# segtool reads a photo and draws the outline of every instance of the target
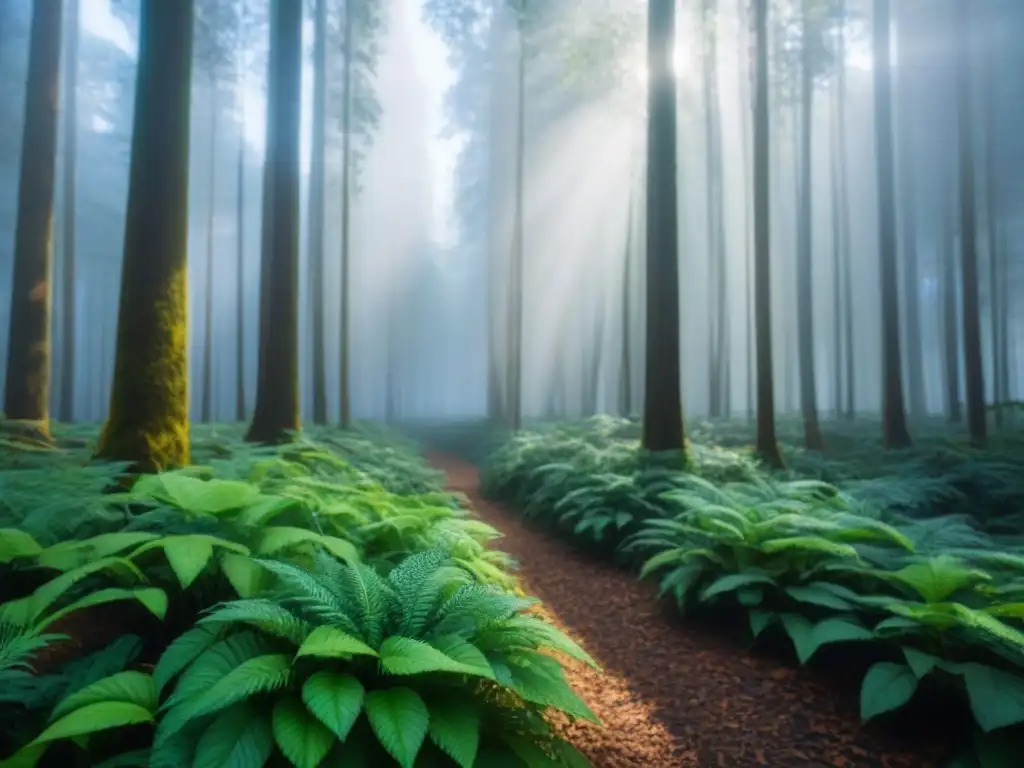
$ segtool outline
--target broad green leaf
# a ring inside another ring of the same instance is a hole
[[[785,592],[796,601],[812,604],[841,611],[849,610],[853,608],[851,603],[830,591],[811,584],[806,586],[795,586],[786,588]]]
[[[244,508],[255,502],[261,495],[258,487],[241,481],[214,479],[205,481],[187,475],[181,472],[165,472],[156,476],[162,488],[152,494],[165,500],[184,511],[197,514],[219,515],[227,512]]]
[[[944,601],[957,591],[992,579],[989,575],[982,571],[971,567],[961,560],[946,554],[942,554],[920,562],[910,564],[899,570],[888,575],[890,579],[909,586],[927,603],[936,603]]]
[[[479,748],[481,723],[479,713],[473,700],[452,697],[434,702],[430,705],[429,733],[430,739],[462,768],[472,768]]]
[[[866,721],[878,715],[901,707],[911,699],[917,687],[918,680],[911,668],[903,664],[888,662],[878,662],[869,669],[862,682],[860,698],[861,721]]]
[[[960,666],[964,679],[972,712],[976,721],[983,731],[988,732],[1011,725],[1024,722],[1024,679],[1012,674],[989,666],[976,663],[965,663]]]
[[[754,584],[761,584],[772,585],[776,582],[770,576],[764,573],[746,571],[724,575],[718,578],[704,589],[699,599],[706,601],[713,597],[733,591]]]
[[[0,563],[6,564],[19,557],[29,557],[36,556],[45,551],[28,532],[17,529],[3,527],[0,531]]]
[[[990,606],[983,609],[985,613],[993,616],[1011,618],[1024,619],[1024,602],[1015,602]]]
[[[78,600],[51,614],[36,624],[35,629],[40,630],[69,614],[87,608],[109,603],[128,600],[136,600],[151,613],[162,620],[165,616],[168,605],[168,598],[163,589],[151,587],[136,589],[108,588],[88,593]]]
[[[336,742],[336,736],[307,711],[298,696],[290,696],[277,702],[273,709],[272,724],[274,739],[281,751],[296,768],[317,768]]]
[[[57,704],[50,718],[51,722],[56,720],[79,708],[93,704],[109,701],[116,701],[132,703],[152,713],[156,712],[158,704],[158,696],[156,687],[151,676],[141,672],[128,670],[120,672],[97,681],[69,695]]]
[[[300,647],[296,653],[296,658],[304,656],[311,656],[323,658],[345,658],[355,655],[378,656],[377,652],[357,638],[332,627],[326,626],[320,626],[313,630]]]
[[[27,599],[27,612],[33,622],[43,615],[50,607],[64,596],[71,587],[86,578],[102,571],[112,571],[126,573],[140,581],[145,582],[145,576],[129,559],[118,557],[109,557],[93,561],[63,573],[47,582],[35,590]]]
[[[872,640],[876,639],[873,632],[852,620],[838,617],[832,617],[823,620],[814,625],[812,632],[812,639],[815,650],[823,645],[840,642]]]
[[[403,768],[413,768],[418,753],[428,733],[429,713],[427,706],[416,692],[408,688],[396,687],[369,692],[366,696],[364,705],[371,726],[381,744]]]
[[[858,559],[859,555],[854,547],[850,545],[815,536],[795,536],[766,541],[760,545],[761,550],[767,553],[776,553],[786,551],[796,551],[809,552]]]
[[[579,697],[566,680],[561,665],[552,657],[536,652],[517,653],[516,663],[508,666],[509,686],[525,700],[543,706],[553,707],[571,715],[600,725],[598,718]]]
[[[359,563],[359,552],[352,543],[344,539],[332,536],[322,535],[314,531],[302,528],[281,526],[264,529],[256,553],[262,556],[271,556],[287,550],[301,544],[313,544],[321,546],[337,558],[348,563]]]
[[[245,660],[205,690],[169,709],[165,715],[161,727],[162,738],[167,738],[190,721],[217,712],[257,694],[280,689],[289,682],[291,670],[291,657],[286,654],[263,654]]]
[[[941,663],[941,659],[928,653],[923,652],[911,647],[903,647],[902,650],[908,664],[918,679],[922,679]]]
[[[689,552],[688,548],[678,547],[664,550],[650,558],[644,563],[639,575],[641,579],[645,578],[658,569],[664,567],[677,564],[684,561]]]
[[[268,716],[251,702],[244,702],[223,710],[204,731],[198,742],[192,768],[262,768],[270,758],[274,748],[274,740]]]
[[[159,538],[158,534],[146,532],[115,532],[95,536],[84,540],[74,540],[61,542],[45,549],[37,559],[37,563],[42,566],[62,571],[67,571],[98,559],[111,556],[131,547],[136,547],[146,542]]]
[[[214,550],[213,545],[206,537],[192,536],[171,537],[164,545],[163,549],[169,563],[176,575],[182,588],[187,589],[204,569],[213,557]]]
[[[309,677],[302,686],[301,697],[307,709],[341,741],[345,741],[362,710],[365,691],[362,684],[355,677],[326,670],[322,670]]]
[[[748,612],[748,617],[753,638],[757,638],[772,621],[777,616],[773,612],[758,610],[752,610]]]
[[[267,581],[267,574],[264,568],[247,556],[228,552],[221,556],[221,568],[228,580],[239,596],[244,598],[253,596],[262,590]]]
[[[380,662],[383,669],[390,674],[399,675],[411,675],[435,672],[446,672],[482,676],[486,676],[486,670],[479,667],[462,664],[425,642],[408,638],[395,636],[385,639],[380,648]]]
[[[216,643],[219,638],[219,629],[200,626],[187,631],[171,642],[158,661],[153,672],[153,680],[157,687],[158,692],[162,692],[169,681],[205,651]]]
[[[87,705],[73,711],[49,725],[43,732],[29,744],[36,745],[63,739],[68,739],[124,726],[152,722],[154,717],[150,711],[132,702],[107,701]]]

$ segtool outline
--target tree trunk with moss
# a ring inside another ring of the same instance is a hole
[[[189,141],[194,0],[142,0],[139,49],[128,200],[113,382],[108,417],[95,452],[98,458],[132,462],[136,471],[153,471],[189,463],[187,277]]]
[[[15,241],[4,412],[8,418],[35,422],[43,434],[48,434],[51,354],[52,238],[58,117],[62,15],[61,2],[34,3],[30,43]]]
[[[302,5],[291,0],[275,0],[271,7],[270,99],[268,105],[266,156],[269,172],[265,175],[264,216],[265,225],[261,277],[261,314],[255,413],[246,438],[249,442],[274,443],[288,440],[289,433],[299,429],[298,337],[299,171],[299,113],[295,106],[300,100],[300,82]]]
[[[683,452],[685,447],[681,391],[678,253],[676,86],[672,65],[675,33],[675,0],[650,0],[648,4],[648,38],[647,47],[649,80],[647,130],[647,197],[646,347],[642,447],[651,452]]]

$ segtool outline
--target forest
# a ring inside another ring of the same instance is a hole
[[[1024,5],[1018,0],[0,0],[0,333],[0,768],[318,768],[398,765],[402,768],[1019,768],[1024,752],[1024,409],[1020,287],[1024,278],[1024,100]]]

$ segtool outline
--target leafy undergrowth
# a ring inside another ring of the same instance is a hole
[[[586,760],[548,728],[548,712],[597,720],[564,679],[561,656],[594,663],[578,646],[531,611],[534,602],[518,590],[511,558],[486,546],[499,532],[470,516],[461,497],[442,491],[443,476],[428,467],[413,443],[378,427],[308,430],[292,444],[272,448],[244,445],[240,425],[195,428],[193,466],[124,482],[125,466],[89,462],[94,428],[56,429],[52,446],[15,434],[0,447],[0,754],[3,768],[30,768],[38,764],[193,767],[326,766],[586,766]],[[100,629],[115,639],[90,642],[89,634]]]
[[[544,426],[518,433],[492,454],[484,470],[484,493],[516,504],[524,514],[582,546],[660,581],[660,596],[672,599],[682,612],[703,615],[742,610],[754,640],[787,636],[801,664],[811,661],[824,646],[855,659],[870,658],[861,682],[860,707],[863,721],[905,708],[922,689],[946,697],[973,717],[959,765],[992,768],[1017,765],[1024,734],[1024,517],[1024,442],[1019,435],[1001,434],[985,452],[968,448],[935,426],[922,429],[915,449],[894,453],[879,450],[877,424],[839,423],[827,436],[831,452],[821,457],[783,443],[789,470],[768,474],[752,457],[750,427],[743,424],[703,424],[692,430],[690,472],[654,466],[640,455],[636,423],[600,416],[583,423]],[[783,439],[800,439],[792,423],[779,429]]]

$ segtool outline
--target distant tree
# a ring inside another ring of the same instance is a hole
[[[25,92],[25,113],[18,198],[4,410],[7,418],[32,422],[43,437],[49,434],[50,364],[51,360],[52,232],[58,119],[62,14],[61,2],[34,3],[30,36],[28,74]]]
[[[189,462],[187,249],[188,219],[189,139],[194,1],[187,0],[171,3],[160,0],[141,0],[139,45],[128,203],[113,383],[108,417],[95,452],[102,459],[133,462],[136,471],[152,471]]]
[[[67,40],[64,54],[65,60],[63,147],[63,187],[62,191],[63,217],[63,253],[61,293],[62,315],[59,405],[59,419],[67,423],[74,419],[76,365],[76,317],[77,313],[76,290],[76,239],[77,193],[78,81],[80,25],[79,20],[79,0],[67,0]]]
[[[891,22],[889,0],[874,0],[874,77],[876,168],[882,308],[883,396],[883,435],[886,448],[901,448],[911,445],[911,440],[906,421],[901,370],[899,301],[897,271],[897,246],[892,113],[892,77],[890,61],[890,32]]]
[[[753,125],[754,269],[754,287],[757,383],[756,428],[756,450],[762,461],[772,468],[782,468],[783,462],[776,437],[771,313],[770,160],[769,62],[768,53],[768,0],[754,0],[753,29],[754,76]]]
[[[202,376],[200,390],[200,420],[207,423],[213,419],[213,335],[214,313],[213,309],[215,248],[215,228],[217,201],[217,152],[219,133],[219,119],[222,108],[219,91],[222,84],[231,78],[239,46],[238,34],[239,26],[238,14],[241,9],[236,0],[197,0],[195,30],[195,61],[198,69],[205,75],[209,98],[210,120],[208,129],[209,153],[207,160],[207,183],[206,251],[203,310]]]
[[[308,206],[307,223],[311,333],[312,378],[313,392],[312,414],[314,423],[324,425],[327,421],[324,297],[324,235],[326,123],[327,53],[327,0],[314,0],[313,89],[312,122],[312,138],[310,150],[310,169],[308,183]]]
[[[955,89],[958,117],[959,211],[961,258],[961,302],[965,381],[966,387],[965,395],[967,422],[971,443],[981,446],[985,443],[987,435],[984,374],[982,359],[977,242],[977,226],[974,135],[973,124],[972,51],[976,37],[973,33],[973,15],[977,5],[970,5],[964,0],[955,0],[952,17],[955,45]]]
[[[295,107],[301,99],[302,5],[292,0],[272,0],[271,37],[268,74],[267,131],[263,207],[263,231],[260,300],[260,334],[256,402],[254,414],[246,439],[251,442],[272,443],[284,441],[299,427],[298,336],[299,214],[299,112]]]
[[[360,169],[380,120],[380,111],[373,84],[374,70],[378,56],[377,41],[384,27],[384,10],[378,0],[346,0],[342,21],[341,92],[333,101],[340,104],[341,168],[341,318],[339,332],[339,423],[344,428],[349,426],[351,418],[350,375],[350,348],[352,291],[350,283],[351,251],[351,202],[359,190]]]

